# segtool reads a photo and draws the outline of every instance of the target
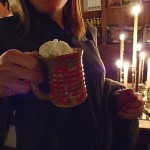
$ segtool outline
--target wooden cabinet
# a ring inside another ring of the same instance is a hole
[[[96,18],[101,18],[101,11],[100,10],[96,10],[94,11],[85,11],[84,13],[84,17],[85,19]]]
[[[112,25],[116,25],[121,27],[126,26],[134,26],[134,17],[131,12],[132,6],[134,6],[130,4],[126,5],[116,6],[111,7],[107,7],[107,0],[101,0],[101,11],[88,12],[84,12],[84,15],[85,19],[88,18],[92,18],[101,17],[101,25],[98,30],[99,31],[100,39],[98,44],[99,46],[101,56],[106,68],[107,73],[107,77],[109,77],[113,79],[116,79],[116,68],[115,63],[118,58],[119,60],[120,48],[120,44],[107,44],[107,26]],[[150,1],[149,3],[145,3],[141,4],[142,10],[139,15],[138,24],[140,26],[144,26],[147,24],[149,24],[150,26]],[[125,59],[131,63],[132,61],[132,54],[133,48],[132,39],[130,44],[125,43]],[[148,52],[147,53],[146,56],[146,60],[149,56],[150,58],[150,48],[149,50],[150,44],[146,43],[144,43],[144,51]],[[146,78],[146,68],[145,70],[145,80]]]
[[[107,35],[106,28],[107,26],[112,25],[117,25],[121,27],[126,26],[133,26],[134,24],[134,17],[131,12],[132,6],[134,6],[130,4],[126,5],[116,6],[111,7],[107,7],[106,2],[107,4],[106,0],[102,0],[102,7],[101,11],[102,21],[102,36],[103,38],[102,43],[105,44],[106,44]],[[138,24],[139,26],[143,26],[147,24],[150,24],[150,3],[143,3],[142,5],[141,3],[142,10],[139,15],[139,19]]]
[[[107,27],[111,25],[115,25],[120,27],[121,28],[125,26],[128,27],[132,27],[133,29],[134,23],[134,17],[131,11],[133,7],[134,6],[130,4],[126,5],[116,6],[107,7],[107,0],[102,0],[101,14],[102,18],[102,44],[103,45],[99,44],[99,47],[102,59],[104,62],[106,69],[107,73],[107,77],[109,77],[113,79],[116,79],[116,68],[115,64],[116,60],[118,60],[120,56],[120,44],[108,44],[108,36]],[[141,3],[142,10],[141,11],[138,18],[138,25],[141,26],[150,25],[150,2],[148,3]],[[130,44],[126,42],[127,40],[125,42],[125,51],[124,49],[125,56],[125,60],[129,61],[131,65],[132,59],[133,46],[132,42],[133,40],[130,41]],[[143,50],[146,51],[146,60],[149,56],[150,58],[150,43],[144,43],[144,47]],[[142,34],[141,38],[143,41],[143,32],[145,31],[142,31]],[[148,66],[145,66],[145,72],[147,67]],[[133,36],[133,33],[131,33],[131,36]],[[138,39],[140,39],[140,36],[138,36]],[[146,75],[146,71],[144,75],[145,77]],[[146,63],[147,59],[145,62]]]
[[[98,35],[97,33],[98,37],[97,40],[98,38],[98,43],[101,44],[102,44],[102,25],[101,24],[102,22],[101,19],[102,21],[101,16],[101,10],[97,10],[93,11],[87,11],[83,13],[85,20],[85,21],[89,22],[95,26],[97,27]]]
[[[101,0],[101,10],[92,11],[84,12],[84,18],[87,19],[97,18],[101,18],[101,23],[102,37],[102,44],[106,44],[107,34],[107,26],[112,25],[116,25],[121,27],[126,26],[133,26],[134,24],[134,17],[132,14],[131,10],[133,6],[133,4],[130,4],[118,6],[111,6],[107,7],[107,1],[110,1],[108,0]],[[142,10],[139,15],[138,24],[139,26],[143,26],[147,24],[150,24],[150,2],[146,3],[141,3]]]
[[[96,26],[98,30],[97,29],[98,33],[98,43],[101,44],[102,42],[102,26],[101,28],[102,24],[101,26],[102,22],[101,16],[100,3],[99,6],[97,6],[98,9],[87,11],[88,10],[84,11],[84,6],[82,6],[83,10],[82,8],[83,12],[83,16],[85,20],[85,21],[89,22],[95,26]],[[86,1],[82,0],[82,5],[84,5],[84,3],[89,1],[91,0],[84,0]]]

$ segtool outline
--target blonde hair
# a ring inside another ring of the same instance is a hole
[[[78,39],[80,39],[85,35],[86,31],[84,20],[82,14],[81,4],[81,0],[68,0],[64,8],[63,15],[63,19],[65,27],[71,31]],[[40,25],[41,24],[39,19],[38,16],[39,12],[33,7],[29,1],[30,0],[17,0],[18,8],[20,16],[21,26],[23,27],[22,30],[24,33],[25,34],[29,34],[33,25],[33,24],[37,23],[36,24],[32,30],[34,29],[35,31],[39,30],[38,28]]]

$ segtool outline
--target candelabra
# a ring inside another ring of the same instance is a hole
[[[139,91],[143,97],[143,99],[145,102],[143,113],[141,116],[141,120],[142,119],[150,120],[150,86],[149,88],[147,87],[143,84],[143,85],[139,87]]]
[[[141,10],[141,6],[138,4],[133,7],[134,23],[133,40],[133,44],[132,63],[131,67],[132,71],[132,80],[130,85],[129,86],[128,79],[128,73],[129,65],[124,65],[126,64],[124,61],[124,47],[125,35],[123,32],[120,36],[120,58],[118,62],[117,60],[117,80],[121,83],[123,83],[128,89],[129,87],[133,89],[137,92],[141,93],[145,102],[144,110],[142,115],[142,119],[146,119],[150,120],[150,58],[148,58],[147,69],[147,77],[146,84],[144,84],[145,82],[143,81],[144,67],[145,57],[145,53],[141,51],[142,45],[139,43],[137,43],[138,39],[138,16]]]

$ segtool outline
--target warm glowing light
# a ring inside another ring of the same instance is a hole
[[[133,7],[133,11],[135,15],[134,18],[134,25],[133,40],[133,50],[132,63],[132,67],[135,68],[136,66],[136,55],[137,47],[138,33],[138,15],[141,9],[140,5],[136,5]]]
[[[137,51],[141,51],[142,47],[142,45],[143,44],[139,43],[137,45]]]
[[[124,40],[125,38],[125,34],[121,34],[120,36],[120,40]]]
[[[116,61],[116,65],[118,68],[122,68],[122,63],[120,59]]]
[[[137,5],[134,6],[132,10],[132,11],[134,15],[138,15],[139,14],[141,10],[141,6],[137,4]]]
[[[128,87],[127,86],[128,82],[128,74],[129,64],[130,63],[126,62],[124,64],[124,86]]]
[[[145,54],[146,56],[145,52],[140,52],[140,58],[144,60],[145,58]]]
[[[129,63],[127,62],[124,63],[124,68],[129,68]]]
[[[147,70],[147,79],[146,84],[149,89],[150,85],[150,58],[148,59]]]

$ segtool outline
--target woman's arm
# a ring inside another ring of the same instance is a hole
[[[110,115],[112,123],[112,145],[111,143],[112,150],[120,149],[125,150],[132,150],[136,143],[138,138],[139,128],[138,118],[139,116],[142,112],[144,103],[143,104],[142,97],[137,96],[135,92],[134,91],[130,89],[126,89],[118,82],[108,79],[106,79],[105,86],[105,90],[106,88],[110,90],[109,92],[110,92],[108,100],[110,111]]]

